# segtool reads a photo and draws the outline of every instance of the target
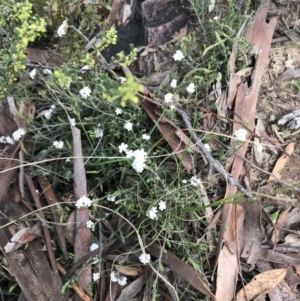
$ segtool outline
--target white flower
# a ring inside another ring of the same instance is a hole
[[[89,87],[86,87],[82,88],[79,92],[81,96],[83,99],[87,99],[90,95],[91,93],[91,89]]]
[[[55,105],[51,105],[50,110],[52,111],[57,107]]]
[[[80,71],[82,74],[86,73],[86,70],[89,70],[89,66],[87,65],[83,66],[80,70]]]
[[[107,201],[114,202],[115,202],[116,196],[112,195],[108,195],[107,197]]]
[[[127,121],[124,125],[124,129],[128,129],[126,130],[131,131],[133,127],[133,124],[129,121]]]
[[[74,127],[76,126],[76,123],[75,118],[70,118],[69,121],[71,126]]]
[[[175,105],[171,104],[173,105],[170,105],[169,109],[170,107],[170,111],[171,109],[172,111],[176,109]]]
[[[173,102],[173,94],[171,93],[167,93],[164,98],[165,103],[168,103]]]
[[[157,207],[152,207],[147,213],[146,215],[151,219],[155,219],[157,216]]]
[[[166,209],[166,202],[164,201],[160,201],[159,204],[159,210],[163,211],[164,210]]]
[[[190,183],[191,185],[197,187],[200,183],[201,185],[201,180],[198,178],[196,177],[198,176],[194,176],[190,179]]]
[[[44,117],[47,119],[50,119],[51,118],[52,110],[49,110],[44,113]]]
[[[63,21],[63,22],[60,26],[57,31],[58,36],[61,37],[62,37],[66,34],[68,26],[67,21]]]
[[[103,129],[98,128],[94,130],[95,137],[98,138],[102,138],[104,133],[103,130]]]
[[[140,255],[139,258],[139,259],[142,264],[147,264],[149,263],[151,258],[150,255],[151,254],[144,254],[144,253]]]
[[[82,197],[78,199],[75,205],[78,208],[86,206],[89,207],[92,205],[92,200],[86,196],[82,196]]]
[[[216,16],[212,19],[217,20],[219,19],[219,16]]]
[[[24,134],[25,136],[25,130],[21,128],[19,129],[12,134],[13,135],[13,139],[16,141],[20,140],[20,139]]]
[[[68,157],[66,160],[66,163],[70,163],[71,161],[70,157],[69,159]]]
[[[35,79],[35,78],[37,71],[35,68],[32,70],[31,71],[29,74],[31,79]]]
[[[185,179],[183,180],[182,181],[183,184],[187,184],[187,180]]]
[[[13,139],[8,136],[3,138],[5,139],[5,143],[7,143],[11,145],[13,145],[15,143]]]
[[[134,157],[134,151],[132,150],[127,150],[126,153],[126,157],[129,158]]]
[[[92,227],[94,223],[90,220],[86,222],[86,227],[88,228],[92,228]]]
[[[239,129],[234,132],[234,136],[236,136],[238,140],[243,141],[247,140],[246,139],[247,134],[247,130],[243,128],[241,128]]]
[[[118,280],[119,285],[123,286],[126,285],[127,281],[127,277],[123,276],[121,276]]]
[[[97,273],[93,273],[93,281],[97,281],[100,277],[100,273],[99,272]]]
[[[204,144],[205,149],[209,152],[211,152],[211,148],[209,144],[207,143]]]
[[[122,110],[120,108],[116,108],[115,111],[116,116],[117,115],[121,115],[122,114]]]
[[[99,245],[95,243],[94,243],[90,246],[90,250],[91,252],[99,248]]]
[[[194,83],[190,83],[187,88],[186,87],[187,92],[191,94],[195,92],[195,84]]]
[[[52,72],[52,70],[45,68],[41,70],[43,71],[42,72],[46,75],[53,73]]]
[[[143,150],[145,149],[140,149],[142,150],[135,150],[132,154],[134,158],[133,162],[132,163],[132,168],[137,172],[142,173],[146,165],[147,153]],[[128,156],[128,153],[127,154]]]
[[[210,4],[208,8],[209,13],[212,12],[215,6],[215,0],[211,0]]]
[[[181,50],[177,50],[175,54],[173,55],[173,59],[176,61],[181,61],[184,57],[184,56]]]
[[[35,191],[38,196],[39,194],[39,190],[36,189]]]
[[[150,135],[146,134],[143,134],[142,137],[142,139],[146,140],[150,140]]]
[[[176,88],[177,86],[177,80],[175,79],[173,79],[170,84],[170,85],[172,88]]]
[[[54,147],[58,149],[62,149],[64,145],[64,142],[62,141],[54,141],[53,144]]]
[[[127,80],[127,79],[123,77],[119,77],[118,80],[120,80],[121,84],[125,83]]]
[[[117,279],[116,272],[114,271],[112,271],[110,275],[110,278],[112,282],[118,282],[118,277]]]
[[[125,154],[128,149],[128,145],[123,143],[123,141],[118,147],[118,149],[120,153],[125,152]]]

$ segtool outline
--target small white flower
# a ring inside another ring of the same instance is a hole
[[[29,74],[31,79],[35,79],[36,73],[37,75],[37,71],[34,67],[34,70],[33,68]]]
[[[53,111],[56,107],[56,105],[51,105],[50,110]]]
[[[92,204],[92,200],[86,196],[82,196],[82,197],[78,199],[75,205],[78,209],[82,207],[86,207],[84,206],[90,207]]]
[[[25,130],[21,128],[19,129],[12,134],[13,135],[13,139],[16,141],[19,141],[22,136],[25,135]]]
[[[121,84],[125,83],[127,80],[127,79],[123,77],[119,77],[118,80],[120,80]]]
[[[98,128],[94,130],[95,137],[98,138],[102,138],[104,133],[103,130],[104,129]]]
[[[39,190],[35,189],[37,190],[35,190],[37,195],[39,195]]]
[[[70,118],[69,121],[71,126],[74,127],[76,126],[76,123],[75,118]]]
[[[207,143],[204,144],[205,149],[209,152],[211,152],[211,148],[209,144]]]
[[[219,19],[219,16],[216,16],[212,19],[217,20]]]
[[[177,50],[175,54],[173,55],[173,59],[176,61],[181,61],[184,57],[184,56],[181,50]]]
[[[97,264],[100,260],[96,257],[94,257],[92,262],[90,263],[94,264]]]
[[[198,176],[194,176],[190,179],[190,183],[191,185],[196,187],[201,184],[201,180],[198,178],[196,177]]]
[[[185,179],[183,180],[182,181],[183,184],[187,184],[187,180]]]
[[[173,102],[173,94],[171,93],[167,93],[164,98],[165,103],[168,103]]]
[[[41,70],[43,71],[42,72],[46,75],[48,75],[52,73],[52,70],[45,68]]]
[[[71,161],[70,157],[69,159],[68,157],[66,160],[66,163],[70,163]]]
[[[117,279],[116,272],[114,271],[112,271],[110,275],[110,278],[112,282],[118,282],[118,277]]]
[[[88,228],[92,228],[92,227],[94,223],[90,220],[86,222],[86,227]]]
[[[147,153],[143,150],[145,149],[140,149],[142,150],[136,150],[132,152],[134,159],[132,163],[132,168],[137,172],[142,173],[146,165]],[[129,152],[127,152],[127,158]]]
[[[157,216],[157,207],[152,207],[147,213],[146,215],[151,219],[155,219]]]
[[[142,139],[146,140],[150,140],[151,136],[150,138],[150,135],[146,134],[143,134],[142,137]]]
[[[15,143],[13,139],[8,136],[7,137],[3,137],[5,138],[5,142],[11,145],[13,145]]]
[[[191,94],[195,92],[195,84],[194,83],[190,83],[187,88],[186,87],[187,92]]]
[[[115,202],[116,196],[112,195],[108,195],[107,197],[107,201],[114,202]]]
[[[172,88],[176,88],[177,86],[177,80],[175,79],[173,79],[170,84],[170,85]]]
[[[98,281],[96,280],[100,279],[100,273],[99,272],[97,273],[93,273],[93,281]]]
[[[123,286],[126,285],[127,281],[127,277],[123,276],[122,276],[120,277],[119,277],[118,281],[119,285]]]
[[[80,70],[80,72],[83,74],[85,74],[88,69],[89,71],[89,67],[90,66],[87,65],[83,66]]]
[[[63,22],[60,26],[57,31],[58,36],[61,37],[62,37],[66,34],[68,26],[67,21],[63,21]]]
[[[164,201],[160,201],[159,204],[159,210],[163,211],[164,210],[166,209],[166,202]]]
[[[234,132],[234,136],[236,136],[238,140],[243,141],[247,140],[246,139],[247,134],[247,130],[243,128],[241,128],[239,129]]]
[[[83,99],[87,99],[90,95],[91,93],[91,89],[89,87],[86,87],[82,88],[79,92],[81,96]]]
[[[127,121],[124,125],[124,129],[125,129],[129,131],[131,131],[133,127],[133,124],[129,121]]]
[[[215,6],[215,0],[211,0],[210,4],[208,8],[209,13],[212,12]]]
[[[143,264],[147,264],[149,263],[151,259],[150,254],[144,254],[144,253],[140,255],[139,258],[140,262]]]
[[[115,111],[116,116],[117,115],[121,115],[122,114],[122,110],[120,108],[116,108]]]
[[[64,145],[64,142],[62,141],[54,141],[53,144],[54,147],[58,149],[62,149]]]
[[[44,113],[44,117],[49,120],[51,118],[52,110],[50,110],[52,109],[48,110]]]
[[[123,143],[123,141],[118,147],[118,149],[120,153],[125,152],[125,154],[128,149],[128,145]]]
[[[91,252],[99,248],[99,245],[95,243],[94,243],[90,246],[90,250]]]
[[[176,109],[175,105],[170,105],[170,107],[169,107],[171,111],[175,110]]]

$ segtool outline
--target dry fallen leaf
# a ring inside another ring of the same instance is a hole
[[[276,176],[276,177],[280,179],[281,177],[281,172],[284,168],[288,160],[290,155],[292,155],[292,154],[294,150],[295,143],[290,143],[290,144],[286,146],[285,151],[282,155],[278,160],[275,165],[274,170],[273,168],[272,174]],[[276,179],[274,177],[270,176],[268,180],[269,181],[276,181]]]
[[[134,277],[142,274],[143,271],[142,270],[140,267],[122,266],[116,265],[118,266],[115,266],[118,271],[123,274],[127,276],[131,276]]]
[[[267,293],[273,289],[277,287],[277,286],[284,278],[286,274],[286,269],[274,269],[259,274],[252,279],[249,284],[247,284],[244,288],[240,290],[236,296],[236,301],[252,300],[255,298],[259,297],[259,296]]]

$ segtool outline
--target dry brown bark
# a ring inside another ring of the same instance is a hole
[[[50,267],[44,252],[42,250],[42,246],[39,240],[35,240],[29,243],[26,248],[19,249],[6,255],[4,251],[4,246],[9,242],[11,237],[19,230],[18,228],[22,223],[21,221],[17,221],[17,217],[21,217],[27,214],[28,210],[20,203],[16,203],[11,197],[5,197],[0,204],[0,210],[1,214],[0,223],[0,247],[2,252],[7,260],[9,270],[14,276],[23,293],[28,300],[51,301],[67,301],[68,297],[61,293],[62,286],[62,282],[57,272],[53,272]],[[5,225],[11,221],[8,217],[14,217],[15,223],[5,226]]]

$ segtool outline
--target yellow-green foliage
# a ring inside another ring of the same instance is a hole
[[[1,49],[0,52],[1,64],[6,68],[4,74],[4,80],[8,85],[14,82],[20,71],[25,69],[26,58],[24,51],[28,46],[29,42],[32,42],[44,32],[46,31],[46,23],[44,19],[32,15],[32,4],[27,0],[17,3],[13,5],[8,13],[1,17],[1,24],[5,24],[5,21],[14,24],[14,33],[11,38],[11,43],[8,49]],[[3,85],[2,93],[6,91],[5,85]],[[4,28],[4,30],[8,30],[8,28]]]

